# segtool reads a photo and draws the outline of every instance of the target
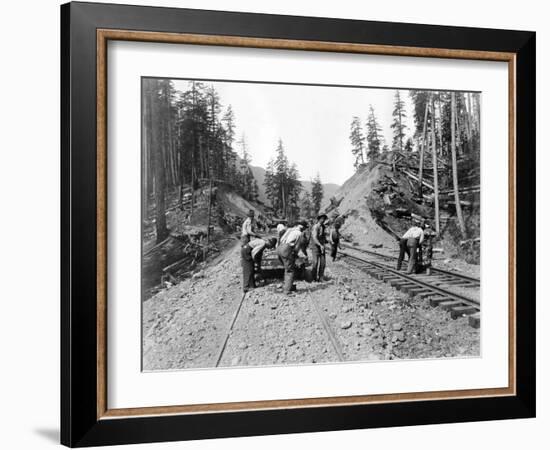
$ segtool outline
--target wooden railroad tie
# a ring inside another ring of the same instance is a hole
[[[453,307],[463,306],[463,302],[454,300],[452,300],[448,301],[440,302],[438,306],[447,311],[451,311]]]
[[[480,328],[480,313],[478,312],[469,316],[468,321],[469,319],[469,325],[474,328]]]
[[[460,306],[451,308],[451,316],[453,319],[457,319],[463,315],[469,315],[473,314],[477,312],[477,308],[471,305],[466,305],[468,306]]]

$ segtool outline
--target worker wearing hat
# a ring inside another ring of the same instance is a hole
[[[302,234],[305,228],[307,228],[307,222],[299,222],[293,227],[288,229],[280,239],[280,243],[277,248],[277,254],[284,267],[284,280],[283,291],[286,295],[297,288],[293,285],[295,273],[295,262],[297,254],[301,251]]]
[[[325,255],[326,251],[325,246],[326,242],[325,229],[325,222],[328,218],[326,214],[322,214],[317,217],[317,222],[313,225],[311,234],[310,247],[312,254],[312,273],[314,281],[322,281],[324,278],[324,272],[326,264],[326,259]]]
[[[247,215],[247,219],[243,223],[241,231],[241,245],[243,246],[250,242],[252,236],[258,238],[261,237],[255,233],[254,228],[255,223],[254,222],[254,214],[255,216],[254,210],[250,209]]]
[[[277,242],[276,238],[271,238],[267,240],[258,238],[256,238],[241,247],[241,263],[243,271],[243,291],[245,292],[256,287],[255,282],[255,273],[259,273],[261,266],[261,261],[265,248],[274,248]]]

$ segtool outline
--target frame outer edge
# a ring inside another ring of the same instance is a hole
[[[60,310],[60,336],[61,344],[60,369],[60,443],[67,446],[71,445],[71,426],[72,422],[71,395],[70,342],[71,338],[70,327],[70,215],[70,131],[71,127],[70,116],[70,4],[62,4],[60,8],[60,72],[61,76],[60,85],[60,109],[61,113],[60,134],[61,151],[60,156],[60,165],[61,181],[60,185],[61,197],[60,264],[61,305]]]
[[[517,53],[517,83],[516,100],[517,104],[516,131],[516,151],[517,155],[516,176],[517,197],[521,199],[517,212],[517,228],[518,238],[516,268],[518,274],[516,292],[521,293],[522,301],[517,303],[517,373],[518,397],[525,409],[525,417],[536,417],[536,256],[536,224],[534,218],[536,207],[536,35],[533,31]]]
[[[64,445],[97,445],[113,443],[126,443],[149,442],[158,438],[161,428],[166,430],[166,440],[183,439],[198,439],[208,437],[235,436],[377,427],[404,425],[403,419],[384,417],[390,408],[382,408],[382,418],[369,415],[370,419],[349,416],[351,421],[346,422],[334,416],[330,423],[321,421],[322,408],[313,413],[305,413],[303,409],[281,415],[272,410],[251,414],[233,413],[237,417],[250,419],[259,425],[259,430],[234,422],[235,427],[230,430],[220,429],[218,433],[205,429],[194,431],[190,429],[169,431],[165,429],[171,423],[182,423],[178,416],[124,419],[101,421],[93,420],[89,411],[91,396],[85,389],[93,382],[97,385],[96,372],[89,374],[82,371],[90,365],[86,355],[81,355],[70,346],[80,345],[79,351],[88,349],[92,337],[96,353],[99,336],[94,335],[87,338],[78,321],[74,323],[80,327],[71,328],[72,319],[83,320],[82,314],[88,312],[89,295],[75,290],[88,286],[89,280],[81,273],[83,264],[69,258],[79,250],[88,249],[91,245],[79,243],[77,237],[89,237],[89,230],[83,231],[76,226],[91,214],[88,207],[78,207],[77,200],[72,198],[73,194],[79,200],[89,200],[97,195],[96,189],[93,193],[82,193],[78,191],[84,182],[88,190],[89,173],[81,166],[91,158],[82,152],[88,149],[88,142],[83,150],[76,144],[83,143],[82,138],[88,136],[86,124],[89,128],[91,115],[89,105],[81,105],[78,112],[71,110],[71,105],[82,99],[82,95],[72,89],[72,84],[83,76],[82,63],[86,67],[90,66],[89,53],[91,47],[90,38],[96,44],[95,35],[91,38],[91,32],[97,28],[109,28],[111,23],[129,24],[137,22],[147,28],[145,11],[156,9],[156,14],[162,16],[170,13],[170,9],[159,8],[130,7],[122,5],[74,3],[61,6],[62,15],[61,50],[62,61],[61,70],[62,83],[61,98],[62,128],[61,132],[62,224],[61,254],[62,320],[69,319],[61,323],[62,345],[62,397],[61,438]],[[522,149],[521,156],[519,150],[522,144],[534,144],[534,109],[529,106],[534,105],[535,91],[535,70],[534,33],[520,32],[510,32],[505,46],[514,47],[519,56],[517,67],[518,72],[517,109],[531,123],[527,125],[520,121],[516,138],[518,160],[517,175],[524,183],[518,186],[518,196],[522,198],[525,205],[520,212],[526,212],[525,218],[518,214],[517,230],[520,243],[534,243],[533,225],[524,226],[534,214],[534,195],[529,199],[528,194],[534,193],[534,180],[533,173],[535,157],[527,153],[532,148]],[[519,334],[523,333],[524,339],[518,347],[518,354],[525,356],[517,364],[518,395],[514,398],[498,400],[492,405],[475,401],[464,403],[450,402],[466,412],[468,405],[480,404],[486,413],[472,411],[474,416],[453,419],[453,413],[446,410],[442,417],[429,419],[432,414],[429,410],[413,404],[397,406],[401,410],[414,410],[418,408],[426,417],[413,418],[409,423],[441,423],[449,421],[468,421],[518,417],[533,417],[535,410],[535,393],[534,378],[535,374],[534,331],[535,305],[524,302],[518,306],[518,313],[528,323],[519,325]],[[525,264],[524,283],[516,283],[528,287],[521,297],[528,299],[528,294],[534,294],[534,286],[528,283],[534,280],[534,274],[526,275],[533,267],[526,267],[531,260],[528,249],[522,252],[520,247],[520,256],[516,261]],[[208,28],[204,21],[207,16],[207,11],[191,12],[182,9],[181,16],[201,17],[202,22],[199,27]],[[285,420],[279,425],[261,422],[261,417],[279,417]],[[495,35],[502,35],[503,30],[489,35],[492,41],[484,45],[491,48],[503,46],[495,43]],[[90,89],[96,80],[93,74],[93,81],[84,76],[84,90]],[[498,404],[509,406],[500,411],[492,411],[492,416],[486,417],[487,412]],[[203,417],[190,416],[188,423],[209,422]],[[139,423],[152,425],[151,435],[140,427],[132,428]],[[301,424],[288,422],[290,417],[309,418]],[[86,41],[78,47],[71,48],[71,44],[84,36]],[[233,13],[232,17],[249,19],[254,15]],[[352,408],[357,411],[376,411],[379,407],[369,408],[357,407]],[[260,22],[276,17],[279,23],[286,16],[264,16]],[[119,14],[122,10],[136,13],[127,19]],[[86,256],[88,267],[97,262],[94,256]],[[410,24],[396,24],[408,29],[423,26]],[[527,97],[520,103],[522,82]],[[232,423],[236,420],[223,413],[225,419]],[[347,417],[351,408],[340,408]],[[218,17],[228,17],[218,10],[214,15]],[[529,232],[527,241],[525,235],[519,233],[520,229]],[[86,181],[78,180],[78,175],[86,175]],[[89,226],[95,233],[96,221]],[[465,47],[478,45],[468,42],[464,43]],[[321,422],[311,423],[315,415]],[[87,320],[82,328],[88,329],[89,325]],[[64,336],[69,336],[70,341],[63,342]],[[253,35],[258,31],[250,30],[248,34]],[[78,299],[73,296],[73,292],[78,292]],[[97,162],[95,151],[92,159]],[[388,27],[389,23],[378,25]],[[485,31],[480,29],[473,34]],[[234,26],[224,25],[226,29]],[[523,184],[527,185],[525,194]],[[324,19],[308,18],[320,21]],[[522,361],[528,364],[522,367]],[[97,399],[97,390],[93,396]],[[517,293],[522,290],[517,286]],[[94,405],[94,413],[98,414]]]

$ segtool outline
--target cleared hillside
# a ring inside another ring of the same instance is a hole
[[[381,164],[370,169],[366,166],[362,167],[335,192],[333,196],[340,202],[337,208],[331,208],[329,197],[324,200],[322,209],[327,212],[331,218],[340,217],[345,219],[341,232],[350,240],[366,247],[373,246],[382,246],[392,250],[395,246],[395,238],[381,228],[374,219],[368,206],[367,199],[371,195],[373,187],[383,175],[385,169]]]

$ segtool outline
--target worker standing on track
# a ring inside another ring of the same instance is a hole
[[[256,287],[255,282],[255,272],[259,271],[261,267],[261,260],[263,255],[263,251],[267,248],[274,248],[276,241],[275,237],[268,240],[265,240],[257,237],[241,247],[241,263],[243,271],[243,291],[245,292]]]
[[[407,231],[399,241],[400,251],[396,270],[400,270],[406,252],[409,258],[408,263],[407,274],[410,274],[416,271],[417,255],[417,250],[424,240],[424,233],[422,228],[418,226],[413,226]]]
[[[249,210],[247,219],[243,222],[241,230],[241,245],[243,246],[250,242],[252,236],[258,238],[261,237],[255,233],[254,228],[255,225],[254,220],[254,210]]]
[[[317,217],[317,221],[312,228],[310,246],[311,251],[312,249],[312,268],[313,280],[318,282],[324,280],[324,272],[326,264],[326,259],[325,255],[326,251],[325,246],[326,242],[325,229],[325,222],[328,218],[326,214],[322,214]]]
[[[295,263],[296,257],[300,249],[300,245],[304,229],[307,228],[307,222],[300,222],[294,227],[287,230],[285,234],[281,237],[279,246],[277,248],[277,253],[281,262],[284,267],[284,278],[283,293],[288,294],[292,291],[296,290],[296,286],[294,285],[295,267]]]
[[[333,263],[336,259],[337,255],[337,251],[339,247],[341,222],[336,221],[333,226],[329,233],[329,242],[331,245],[331,256]]]

